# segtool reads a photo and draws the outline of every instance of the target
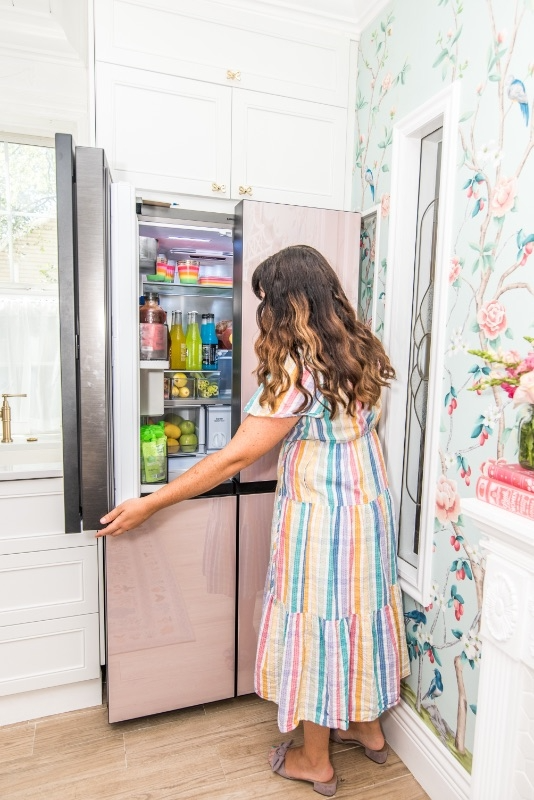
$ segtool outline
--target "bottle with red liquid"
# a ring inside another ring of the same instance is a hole
[[[139,313],[140,337],[140,360],[166,361],[168,357],[168,343],[169,333],[166,321],[166,313],[159,305],[159,297],[158,293],[146,292],[145,297],[145,304],[140,306]]]

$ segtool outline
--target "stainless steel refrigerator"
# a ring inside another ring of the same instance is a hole
[[[184,471],[224,439],[209,436],[210,421],[226,408],[233,433],[241,423],[243,406],[256,389],[254,349],[257,300],[250,289],[253,270],[264,258],[291,244],[309,244],[322,252],[336,269],[353,304],[357,299],[360,221],[356,213],[241,201],[230,215],[189,211],[140,202],[132,185],[112,183],[103,150],[74,147],[70,135],[56,136],[66,532],[98,529],[100,516],[120,501],[158,488],[141,482],[139,424],[176,415],[194,422],[198,442],[197,453],[168,455],[169,480]],[[268,560],[278,452],[272,452],[234,478],[206,495],[161,511],[136,531],[105,541],[105,617],[109,720],[113,722],[253,692],[253,668],[264,581]],[[231,371],[218,370],[219,394],[208,399],[193,396],[172,399],[168,387],[173,375],[168,363],[139,360],[139,299],[148,290],[157,291],[164,311],[211,311],[231,324]],[[154,239],[168,257],[199,259],[202,276],[227,278],[225,286],[161,283],[148,277],[154,271],[153,250],[147,259],[146,244]]]

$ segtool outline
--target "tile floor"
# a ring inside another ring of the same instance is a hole
[[[104,706],[55,716],[0,728],[0,797],[4,800],[187,800],[252,800],[259,797],[280,800],[317,797],[310,784],[290,782],[272,774],[266,760],[269,747],[283,740],[276,725],[276,707],[253,695],[112,725],[107,723],[107,710]],[[340,780],[336,798],[359,800],[429,800],[427,796],[395,753],[391,752],[385,766],[376,765],[365,757],[361,748],[332,744],[332,759]],[[303,738],[298,728],[293,737],[297,745]]]

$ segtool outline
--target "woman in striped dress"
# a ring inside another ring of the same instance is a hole
[[[270,555],[255,671],[255,687],[259,696],[277,703],[279,730],[287,733],[303,722],[304,747],[290,747],[291,740],[273,749],[269,758],[273,771],[287,778],[311,782],[316,792],[332,797],[338,784],[329,756],[329,740],[363,744],[367,756],[382,764],[388,755],[378,717],[399,701],[400,679],[409,673],[400,590],[397,582],[394,520],[384,463],[376,430],[380,412],[380,392],[395,374],[379,340],[357,319],[335,273],[319,253],[306,245],[287,248],[260,264],[252,278],[253,291],[261,299],[257,314],[260,333],[256,342],[258,390],[245,408],[248,415],[229,445],[155,493],[124,503],[101,520],[109,525],[100,534],[118,534],[135,527],[160,508],[206,491],[250,464],[283,439],[280,453]]]

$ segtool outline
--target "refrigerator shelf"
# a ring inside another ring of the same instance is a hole
[[[169,361],[148,361],[140,360],[140,370],[160,371],[169,369]]]
[[[196,297],[201,296],[206,297],[227,298],[231,299],[233,296],[233,287],[223,288],[219,288],[195,284],[191,285],[152,281],[150,282],[143,282],[143,293],[157,287],[159,295],[177,295],[187,297]]]
[[[164,400],[164,408],[179,408],[196,406],[219,405],[228,405],[231,400],[231,395],[221,394],[216,397],[210,398],[197,398],[191,397],[172,400]]]

